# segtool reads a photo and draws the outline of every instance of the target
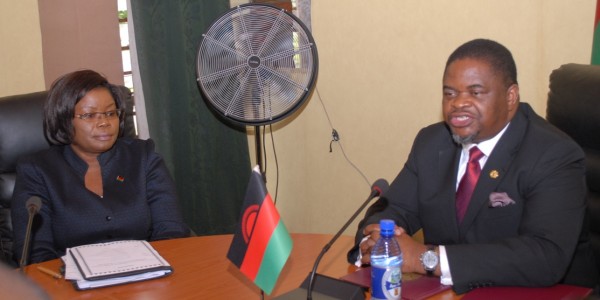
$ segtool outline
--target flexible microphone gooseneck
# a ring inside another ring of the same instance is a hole
[[[34,217],[39,211],[41,209],[42,203],[41,199],[36,196],[31,196],[26,202],[25,206],[28,211],[28,221],[25,238],[24,245],[20,262],[20,271],[23,272],[23,268],[27,265],[27,259],[29,251],[29,246],[31,237],[32,225]]]
[[[369,203],[372,199],[381,195],[386,192],[389,187],[388,182],[384,179],[377,179],[373,184],[371,188],[371,192],[367,199],[334,236],[324,247],[321,251],[315,262],[312,270],[310,276],[307,292],[307,299],[312,300],[312,292],[315,279],[316,271],[320,261],[326,252],[330,249],[333,244],[346,229],[354,220],[358,215]]]

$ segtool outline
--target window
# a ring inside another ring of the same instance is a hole
[[[127,0],[118,0],[118,11],[119,25],[121,45],[121,49],[123,65],[124,81],[125,86],[129,88],[133,92],[133,84],[131,62],[129,44],[128,21],[128,13]]]
[[[121,46],[121,53],[122,57],[123,69],[124,84],[133,94],[133,81],[130,52],[129,41],[128,18],[128,13],[127,0],[118,0],[118,12],[119,26]],[[133,118],[133,122],[135,127],[135,132],[137,136],[139,134],[138,129],[136,112],[135,101],[132,110],[127,114],[132,114]]]

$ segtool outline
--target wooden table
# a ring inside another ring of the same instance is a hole
[[[76,291],[70,282],[63,279],[56,279],[37,270],[38,265],[57,271],[62,263],[58,259],[28,266],[25,270],[26,274],[44,289],[54,299],[214,299],[260,299],[260,290],[235,267],[226,257],[233,235],[216,235],[151,242],[153,246],[174,268],[173,274],[166,277],[147,281],[83,291]],[[331,239],[332,235],[324,234],[292,234],[294,245],[291,255],[282,272],[273,293],[264,298],[268,299],[299,287],[301,283],[312,269],[315,260],[324,245]],[[336,278],[343,276],[353,271],[355,267],[346,263],[346,253],[353,243],[353,237],[341,236],[324,256],[318,268],[318,273]],[[449,290],[431,298],[447,300],[460,298]]]

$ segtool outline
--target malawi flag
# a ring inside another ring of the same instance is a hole
[[[596,11],[594,26],[594,35],[593,40],[592,53],[591,64],[596,65],[600,65],[600,0],[597,0]]]
[[[275,207],[271,198],[267,191],[263,178],[257,165],[253,170],[246,192],[240,219],[227,256],[241,271],[261,289],[269,295],[272,291],[280,274],[291,252],[293,242]]]

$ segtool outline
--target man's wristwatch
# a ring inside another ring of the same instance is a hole
[[[420,259],[421,263],[427,274],[429,276],[433,275],[433,273],[439,263],[439,257],[435,251],[434,250],[434,246],[428,244],[427,248],[428,250],[421,254]]]

